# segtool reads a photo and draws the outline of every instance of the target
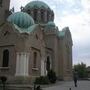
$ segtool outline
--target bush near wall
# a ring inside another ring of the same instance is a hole
[[[55,83],[57,79],[56,74],[53,70],[49,70],[47,76],[49,80],[51,83]]]
[[[37,84],[44,84],[42,85],[46,84],[55,83],[57,79],[56,74],[53,70],[49,70],[47,74],[47,76],[41,76],[36,78],[34,83]]]
[[[37,84],[49,84],[49,80],[47,76],[41,76],[36,78],[34,83]]]

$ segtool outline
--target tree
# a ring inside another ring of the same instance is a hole
[[[82,79],[87,77],[87,70],[86,63],[85,65],[82,61],[80,64],[74,65],[74,71],[77,71],[78,77],[79,78],[81,78]]]

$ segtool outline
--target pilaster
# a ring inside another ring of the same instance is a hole
[[[28,76],[29,75],[28,70],[29,72],[28,67],[29,57],[29,53],[25,52],[19,52],[17,53],[16,66],[16,76]]]

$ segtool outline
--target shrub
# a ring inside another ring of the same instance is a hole
[[[37,84],[49,84],[49,81],[47,76],[41,76],[36,78],[34,83]]]
[[[48,75],[47,73],[48,78],[51,83],[55,83],[57,78],[56,75],[56,73],[52,70],[48,71]]]

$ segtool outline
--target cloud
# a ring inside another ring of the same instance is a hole
[[[29,2],[33,0],[11,0],[10,4],[10,8],[14,7],[16,12],[19,11],[20,11],[20,7],[23,6],[24,6]]]
[[[89,7],[90,9],[90,0],[81,0],[81,2],[84,8],[88,9]]]
[[[61,18],[59,15],[60,14],[59,12],[55,20],[55,21],[59,27],[61,31],[61,27],[62,28],[66,26],[69,26],[70,30],[72,34],[73,42],[73,59],[74,61],[72,62],[76,63],[81,62],[81,61],[87,64],[88,65],[90,65],[90,59],[89,61],[90,57],[89,58],[90,54],[90,40],[89,42],[90,36],[90,13],[88,12],[90,9],[90,1],[87,0],[86,2],[83,0],[82,1],[83,1],[83,5],[81,1],[81,3],[82,8],[80,12],[76,13],[73,13],[68,10],[64,10],[64,12],[63,10],[64,14]],[[75,9],[74,7],[73,11]],[[78,10],[77,8],[76,10]]]

